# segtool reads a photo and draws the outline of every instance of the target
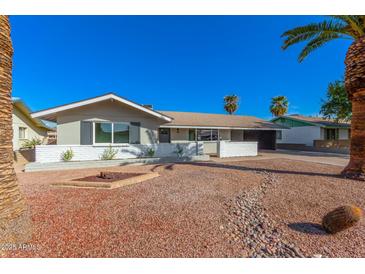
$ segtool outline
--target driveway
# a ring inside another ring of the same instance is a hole
[[[349,160],[349,155],[339,154],[334,153],[314,152],[305,151],[283,150],[278,150],[274,151],[270,150],[262,150],[257,157],[243,157],[227,158],[223,159],[217,158],[212,157],[212,160],[216,162],[221,162],[244,161],[257,160],[280,159],[298,160],[302,161],[316,163],[326,164],[344,167],[348,164]]]

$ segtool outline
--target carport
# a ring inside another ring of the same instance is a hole
[[[276,130],[237,130],[233,129],[231,132],[231,140],[234,141],[254,141],[258,142],[258,149],[262,149],[275,150],[276,148]]]

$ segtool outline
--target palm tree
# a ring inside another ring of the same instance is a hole
[[[12,59],[13,51],[10,33],[10,25],[8,16],[1,15],[0,18],[0,107],[1,105],[0,112],[0,230],[5,228],[9,222],[19,217],[25,208],[25,204],[19,189],[15,172],[13,166],[13,156],[12,139],[13,135],[12,122],[12,109],[13,107],[11,99],[12,79]]]
[[[298,59],[300,63],[313,51],[330,41],[336,39],[349,39],[353,41],[347,51],[345,62],[346,67],[345,78],[345,86],[348,96],[352,103],[351,141],[350,150],[350,162],[342,172],[345,177],[363,180],[365,180],[365,16],[340,15],[338,16],[330,16],[329,19],[319,23],[313,23],[308,25],[295,28],[285,32],[282,36],[285,39],[282,48],[285,49],[293,45],[301,42],[308,41],[300,53]]]
[[[288,109],[289,102],[285,96],[275,96],[277,97],[273,97],[271,103],[270,108],[270,112],[276,117],[285,115],[287,113]]]
[[[224,109],[231,115],[235,112],[237,111],[238,107],[239,103],[238,105],[239,100],[238,96],[231,94],[233,95],[228,95],[224,97]]]

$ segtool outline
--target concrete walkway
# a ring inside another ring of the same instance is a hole
[[[259,151],[259,155],[254,157],[244,157],[224,158],[222,159],[214,157],[211,157],[211,160],[218,162],[246,161],[253,160],[281,159],[289,159],[310,162],[326,164],[334,165],[343,167],[346,166],[349,160],[349,155],[331,153],[317,152],[302,151],[286,150],[279,150],[273,151],[267,150]]]

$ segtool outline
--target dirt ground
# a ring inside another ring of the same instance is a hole
[[[227,222],[225,204],[243,192],[257,188],[264,178],[263,172],[273,174],[276,178],[275,183],[269,186],[261,202],[267,214],[283,232],[282,238],[300,248],[307,258],[319,253],[329,257],[365,257],[365,228],[363,224],[333,236],[329,236],[317,228],[323,215],[335,207],[345,204],[354,204],[365,208],[365,191],[364,182],[343,179],[336,176],[343,168],[336,166],[285,159],[266,159],[245,161],[167,164],[161,165],[129,166],[109,168],[25,173],[18,173],[19,183],[32,213],[33,233],[32,239],[25,248],[5,252],[6,257],[237,257],[246,256],[244,243],[232,241],[224,230]],[[101,171],[143,172],[148,171],[158,172],[161,176],[141,183],[112,190],[64,188],[51,187],[50,183],[93,175]]]

